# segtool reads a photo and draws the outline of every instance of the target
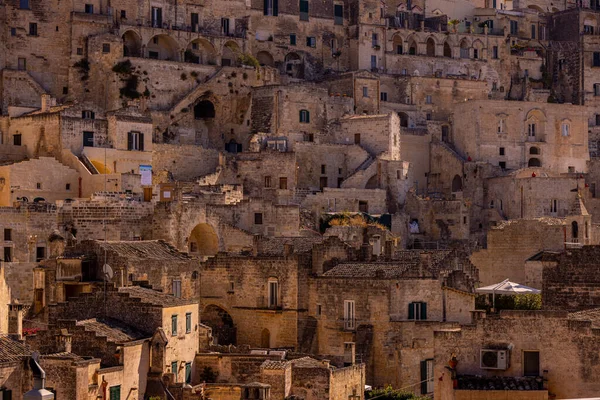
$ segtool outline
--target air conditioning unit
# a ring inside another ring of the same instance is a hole
[[[509,350],[482,349],[480,355],[480,368],[484,369],[507,370],[509,363]]]

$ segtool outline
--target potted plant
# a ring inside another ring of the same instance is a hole
[[[450,19],[452,20],[448,21],[448,26],[451,28],[452,32],[456,32],[457,28],[457,25],[461,22],[457,19]]]
[[[378,50],[380,50],[381,46],[380,48],[380,45],[376,44],[377,45],[373,45],[373,49]]]

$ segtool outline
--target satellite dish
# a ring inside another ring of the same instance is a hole
[[[108,280],[108,279],[112,279],[114,275],[114,273],[112,269],[108,264],[104,264],[102,268],[102,272],[104,273],[104,277]]]

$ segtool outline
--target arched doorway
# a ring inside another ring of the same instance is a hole
[[[541,167],[541,161],[537,158],[530,158],[528,163],[528,167]]]
[[[462,184],[462,180],[460,176],[459,175],[455,175],[452,182],[452,192],[461,192],[463,189]]]
[[[409,55],[416,55],[417,53],[417,44],[414,39],[411,39],[409,43]]]
[[[238,142],[234,139],[231,139],[225,146],[225,150],[230,153],[235,153],[242,152],[242,144],[236,143]]]
[[[142,48],[141,37],[135,32],[130,30],[126,32],[122,35],[123,43],[123,57],[141,57],[141,46]]]
[[[285,73],[290,76],[294,78],[302,78],[304,75],[304,71],[302,59],[297,53],[293,52],[289,53],[285,56]]]
[[[237,61],[238,57],[241,53],[240,47],[235,41],[229,41],[223,46],[223,50],[221,60],[221,66],[237,66]]]
[[[443,48],[443,56],[445,57],[452,58],[452,51],[451,47],[448,42],[445,42]]]
[[[257,53],[257,57],[256,57],[258,61],[261,66],[274,66],[274,61],[273,57],[269,52],[265,51],[261,51]]]
[[[399,34],[395,34],[393,38],[393,50],[395,54],[403,54],[404,52],[403,46],[404,42],[402,37]]]
[[[194,107],[194,119],[211,119],[215,118],[216,114],[214,105],[211,101],[207,100],[200,100]]]
[[[435,43],[434,39],[430,37],[430,38],[427,39],[426,44],[426,55],[431,57],[435,56]]]
[[[398,115],[400,119],[400,126],[403,127],[408,127],[408,116],[406,113],[400,112],[399,111]]]
[[[378,176],[379,175],[375,174],[368,180],[366,184],[365,189],[376,189],[379,187],[378,182]]]
[[[270,331],[266,328],[262,330],[261,335],[261,346],[259,347],[265,348],[269,348],[271,347],[270,342]]]
[[[202,223],[195,226],[190,235],[188,243],[189,251],[192,254],[204,256],[213,256],[219,251],[219,242],[218,237],[214,229],[210,224]]]
[[[208,65],[217,65],[217,53],[213,45],[206,39],[198,38],[189,43],[186,49],[184,54],[185,62],[192,63]]]
[[[168,35],[162,34],[154,36],[148,43],[147,46],[148,58],[155,59],[173,61],[179,61],[179,46],[175,40]]]
[[[220,307],[215,305],[208,305],[201,314],[201,323],[205,324],[212,328],[212,332],[215,344],[222,345],[236,345],[236,330],[231,315]]]
[[[470,58],[469,45],[466,39],[463,39],[460,43],[460,58],[462,58],[466,59]]]

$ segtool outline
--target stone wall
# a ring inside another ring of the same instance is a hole
[[[219,159],[219,153],[215,150],[203,148],[199,146],[162,144],[156,143],[153,148],[152,161],[154,175],[163,171],[168,171],[169,175],[175,180],[182,181],[190,181],[200,177],[214,172],[218,165]]]

